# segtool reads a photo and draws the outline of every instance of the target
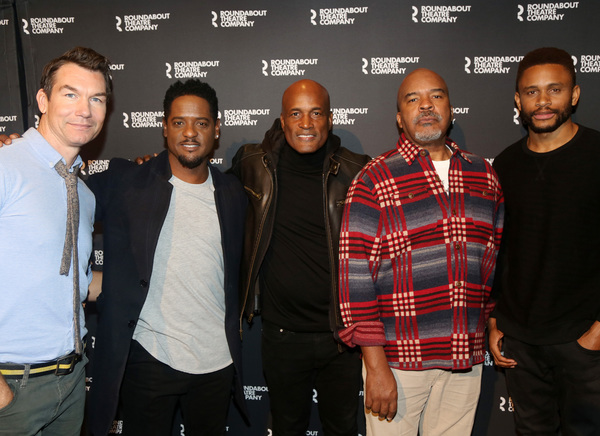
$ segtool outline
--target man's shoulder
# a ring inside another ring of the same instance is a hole
[[[526,137],[524,137],[515,142],[507,147],[500,153],[495,157],[494,162],[494,166],[496,169],[501,166],[506,162],[510,163],[515,157],[515,155],[522,153],[522,145]]]
[[[213,165],[208,165],[216,188],[220,185],[227,186],[238,189],[242,189],[241,183],[237,177],[233,174],[221,171],[220,169]]]
[[[579,127],[582,131],[582,135],[586,137],[586,139],[590,140],[596,143],[600,143],[600,131],[581,125],[579,125]]]
[[[236,159],[245,159],[264,155],[266,152],[263,147],[263,143],[248,143],[241,146],[236,153]]]
[[[354,152],[342,146],[333,154],[341,159],[353,164],[360,166],[361,168],[365,165],[370,161],[371,161],[371,157],[367,155]]]

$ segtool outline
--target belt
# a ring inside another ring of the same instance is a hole
[[[30,365],[29,374],[29,378],[52,374],[59,376],[67,375],[73,372],[75,366],[83,357],[80,355],[73,352],[69,354],[52,361]],[[9,379],[20,378],[25,374],[25,365],[17,364],[0,364],[0,372],[4,377]]]

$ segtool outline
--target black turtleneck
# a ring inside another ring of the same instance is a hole
[[[314,153],[300,155],[286,143],[281,152],[277,168],[278,195],[275,210],[275,221],[269,248],[261,268],[262,312],[263,319],[287,330],[302,332],[322,332],[329,331],[328,313],[330,297],[330,269],[325,226],[323,184],[323,169],[326,156],[326,146],[322,147]]]

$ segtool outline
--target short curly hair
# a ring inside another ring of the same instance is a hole
[[[204,99],[208,102],[212,119],[216,122],[218,115],[218,99],[215,90],[208,84],[197,79],[190,79],[184,82],[178,81],[170,86],[166,92],[163,103],[164,117],[167,120],[170,114],[173,101],[179,97],[189,95],[196,96]]]
[[[567,52],[561,49],[553,47],[544,47],[533,50],[527,53],[520,62],[518,67],[516,79],[516,89],[518,93],[519,82],[525,70],[533,66],[549,64],[557,64],[562,66],[567,70],[571,77],[572,82],[572,86],[576,86],[576,75],[573,60]]]

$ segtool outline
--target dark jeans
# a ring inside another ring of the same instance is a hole
[[[586,350],[575,341],[565,344],[537,346],[527,344],[505,336],[504,345],[505,356],[517,360],[517,367],[505,371],[508,390],[514,404],[515,410],[514,414],[517,433],[521,435],[544,436],[548,435],[579,436],[600,434],[600,351]]]
[[[59,376],[52,374],[32,378],[22,377],[17,379],[7,378],[7,382],[13,391],[14,395],[12,402],[0,410],[0,435],[16,435],[73,436],[79,436],[84,414],[85,394],[85,365],[88,359],[84,356],[82,361],[76,364],[71,374]]]
[[[312,402],[316,398],[325,436],[356,436],[358,432],[357,425],[358,397],[361,386],[361,361],[357,350],[347,350],[340,353],[332,333],[299,333],[287,331],[263,321],[262,344],[263,368],[269,392],[270,404],[274,436],[305,436],[309,424]],[[313,389],[317,390],[317,396],[314,395]]]
[[[205,374],[190,374],[178,371],[152,357],[136,340],[132,342],[121,390],[121,406],[123,418],[123,433],[127,436],[171,435],[174,416],[177,406],[181,407],[186,436],[204,435],[208,436],[225,435],[227,417],[231,396],[234,373],[233,364],[221,370]]]

